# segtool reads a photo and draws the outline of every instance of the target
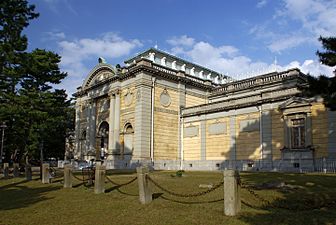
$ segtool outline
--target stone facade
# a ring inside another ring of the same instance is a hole
[[[229,77],[156,49],[150,49],[124,62],[126,66],[118,69],[101,61],[89,74],[83,84],[75,94],[76,100],[76,141],[75,160],[105,159],[107,168],[132,168],[142,164],[148,164],[158,169],[215,170],[234,167],[244,170],[255,169],[266,170],[281,169],[279,170],[314,169],[319,159],[332,159],[336,157],[335,130],[336,114],[325,107],[321,99],[309,99],[302,97],[298,87],[306,84],[306,78],[297,68],[281,72],[274,72],[247,79],[236,81]]]

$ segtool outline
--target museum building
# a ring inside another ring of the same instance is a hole
[[[75,94],[76,102],[76,120],[75,137],[76,147],[73,153],[75,160],[103,159],[107,168],[133,168],[141,164],[149,164],[156,169],[171,170],[218,170],[227,168],[268,170],[312,170],[329,160],[336,159],[336,112],[329,110],[320,98],[305,98],[298,87],[307,84],[306,75],[295,68],[279,72],[272,72],[241,80],[237,80],[202,66],[187,61],[155,48],[151,48],[126,61],[124,67],[109,65],[100,57],[98,65],[93,68]]]

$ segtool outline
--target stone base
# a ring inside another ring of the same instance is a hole
[[[112,160],[104,160],[102,165],[106,166],[106,169],[129,169],[133,170],[140,166],[147,166],[152,169],[159,170],[175,170],[198,171],[220,171],[228,169],[233,169],[241,171],[274,171],[303,172],[324,171],[325,168],[328,171],[336,171],[336,160],[332,159],[314,159],[306,157],[299,158],[295,157],[291,159],[267,160],[236,160],[238,161],[230,160],[187,160],[183,161],[175,160],[155,160],[154,163],[146,159],[132,159],[131,156],[125,156],[124,159],[115,158]],[[76,170],[76,162],[71,163]],[[63,163],[59,163],[62,167]]]

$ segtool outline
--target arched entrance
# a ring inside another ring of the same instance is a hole
[[[104,156],[105,158],[108,151],[108,147],[109,131],[109,124],[105,121],[103,121],[100,125],[98,131],[98,133],[97,137],[99,145],[99,147],[101,148],[97,149],[96,156],[97,159],[104,159]]]
[[[124,155],[132,155],[133,153],[133,142],[134,130],[131,124],[129,123],[127,123],[124,128],[124,144],[123,149],[124,151]]]

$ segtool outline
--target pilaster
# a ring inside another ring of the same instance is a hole
[[[112,154],[115,145],[114,142],[114,127],[115,121],[114,123],[115,117],[115,96],[113,92],[110,92],[109,95],[110,99],[109,116],[109,131],[108,148],[108,154]]]
[[[75,135],[76,151],[75,155],[80,156],[81,151],[80,147],[81,148],[80,144],[81,132],[80,122],[81,116],[81,106],[80,102],[77,101],[75,107]]]
[[[236,116],[231,116],[230,119],[230,128],[229,126],[230,132],[230,160],[236,160]]]
[[[201,160],[206,160],[206,120],[202,120],[200,123],[201,139],[201,150],[200,154]]]
[[[265,160],[272,160],[272,122],[271,115],[270,111],[262,111],[261,114],[261,122],[262,144],[262,159]]]
[[[95,99],[91,99],[89,102],[90,106],[90,110],[89,125],[89,150],[95,152],[96,150],[95,144],[96,140],[96,105],[96,101]]]
[[[120,91],[119,89],[115,91],[115,99],[114,116],[114,133],[113,131],[114,140],[113,151],[117,153],[120,153],[120,144],[119,140],[120,130]]]
[[[151,76],[142,73],[137,75],[136,94],[135,114],[134,139],[134,153],[133,155],[134,159],[143,159],[150,160],[150,150],[151,144],[150,140],[151,136],[151,93],[152,85]]]

